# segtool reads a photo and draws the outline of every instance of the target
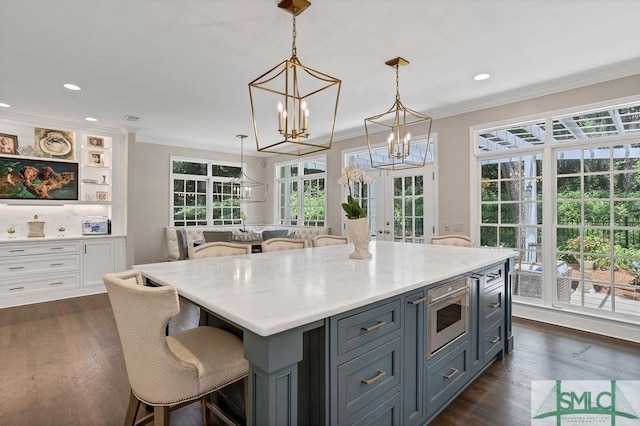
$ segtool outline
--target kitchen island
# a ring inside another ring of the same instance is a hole
[[[176,285],[180,296],[198,305],[211,314],[242,330],[246,357],[250,364],[250,390],[251,424],[366,424],[378,421],[390,424],[421,424],[432,418],[492,361],[510,350],[512,345],[510,287],[513,251],[487,248],[465,248],[372,241],[369,248],[374,257],[364,260],[349,259],[352,245],[326,247],[135,266],[155,285]],[[429,318],[427,305],[429,289],[454,280],[465,282],[469,290],[462,322],[466,323],[466,331],[432,355],[428,347]]]

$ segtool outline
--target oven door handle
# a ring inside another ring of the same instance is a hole
[[[437,297],[430,301],[430,304],[439,302],[448,298],[454,297],[464,293],[468,293],[470,288],[466,287],[461,289],[460,289],[450,293]]]

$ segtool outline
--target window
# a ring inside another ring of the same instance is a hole
[[[277,219],[279,224],[286,225],[315,226],[325,226],[326,216],[326,191],[325,187],[326,173],[326,157],[307,159],[294,162],[276,165],[277,209]]]
[[[640,104],[635,103],[547,117],[497,128],[483,129],[474,132],[479,171],[478,190],[479,210],[478,225],[481,245],[515,248],[519,254],[515,268],[513,291],[514,300],[546,305],[567,306],[582,312],[636,320],[640,318],[640,179]],[[550,211],[543,222],[543,206]]]
[[[234,164],[212,163],[207,161],[194,159],[171,158],[172,203],[170,215],[170,226],[196,226],[229,225],[241,224],[239,200],[232,196],[236,184],[232,183],[232,179],[239,177],[241,172],[240,166]]]

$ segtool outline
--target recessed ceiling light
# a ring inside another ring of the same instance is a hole
[[[74,84],[68,83],[67,83],[62,86],[69,90],[78,91],[82,89],[78,86]]]
[[[0,103],[0,107],[10,108],[9,107],[11,106],[8,104],[4,103]]]
[[[91,117],[86,117],[85,120],[88,121],[92,122],[96,122],[99,121],[95,118]]]
[[[480,73],[482,74],[476,74],[478,75],[474,76],[474,80],[479,81],[486,80],[490,78],[490,74],[484,73]]]

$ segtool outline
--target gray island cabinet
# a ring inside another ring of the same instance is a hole
[[[209,324],[235,329],[243,337],[246,357],[250,364],[249,400],[251,417],[248,423],[255,425],[408,425],[428,423],[491,363],[512,349],[510,282],[514,252],[509,250],[449,247],[373,241],[370,245],[373,258],[365,260],[350,259],[351,245],[314,248],[299,250],[136,266],[149,281],[157,285],[175,285],[180,295],[201,307]],[[242,421],[241,401],[234,414]]]

